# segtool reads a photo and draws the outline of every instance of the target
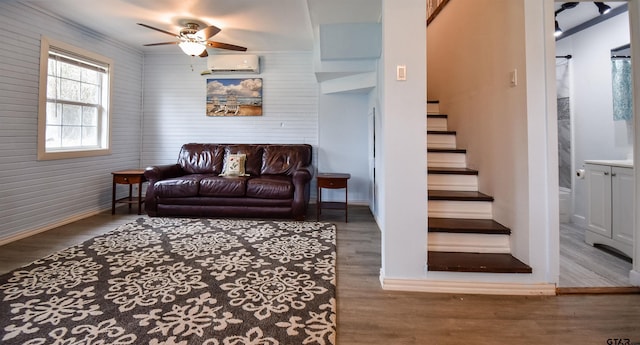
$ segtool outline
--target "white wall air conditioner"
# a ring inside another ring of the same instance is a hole
[[[208,72],[213,73],[259,73],[259,56],[254,55],[227,54],[229,55],[209,55],[207,63]]]

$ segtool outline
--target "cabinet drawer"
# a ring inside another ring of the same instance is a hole
[[[144,181],[144,177],[140,176],[114,176],[114,179],[115,183],[120,184],[137,184]]]
[[[346,188],[347,186],[347,180],[345,179],[339,179],[331,178],[333,179],[318,178],[318,186],[321,188],[332,188],[336,189],[341,188]]]

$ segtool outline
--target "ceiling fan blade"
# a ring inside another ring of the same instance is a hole
[[[199,57],[207,57],[208,55],[208,53],[206,49],[205,49],[202,54],[199,55]]]
[[[205,43],[210,47],[222,49],[238,51],[245,51],[248,49],[245,47],[239,46],[220,42],[208,41]]]
[[[176,41],[174,42],[165,42],[159,43],[145,44],[142,46],[151,46],[168,45],[178,44],[181,42]]]
[[[170,35],[174,37],[178,37],[179,35],[166,31],[162,29],[157,28],[141,23],[136,23],[139,25],[150,29],[164,33]]]
[[[221,29],[217,27],[212,25],[204,28],[198,31],[197,31],[195,35],[202,40],[207,40],[215,35],[221,31]]]

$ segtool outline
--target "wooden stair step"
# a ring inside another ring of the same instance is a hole
[[[467,233],[498,235],[510,235],[511,230],[503,225],[491,219],[470,219],[448,218],[440,218],[428,217],[428,231],[431,232],[456,233],[462,233],[469,234]]]
[[[450,149],[432,148],[428,148],[427,151],[429,153],[461,153],[466,154],[466,149]]]
[[[444,252],[428,251],[428,271],[468,272],[497,273],[532,273],[531,267],[509,254],[483,253],[470,253]]]
[[[460,191],[438,190],[428,190],[428,200],[436,200],[459,201],[494,201],[493,197],[476,191]]]
[[[436,135],[456,135],[456,131],[440,130],[429,130],[428,129],[427,134]]]
[[[429,167],[428,170],[428,174],[440,174],[463,175],[478,175],[478,171],[476,170],[465,168],[454,168],[434,167]]]
[[[439,102],[437,101],[427,101],[427,104],[426,109],[428,114],[438,114],[440,111]]]

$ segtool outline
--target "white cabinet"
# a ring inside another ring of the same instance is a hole
[[[616,249],[630,257],[633,255],[633,224],[634,220],[633,207],[634,183],[633,168],[624,166],[586,163],[586,179],[588,186],[588,214],[587,218],[588,228],[585,239],[588,244],[603,244]]]

